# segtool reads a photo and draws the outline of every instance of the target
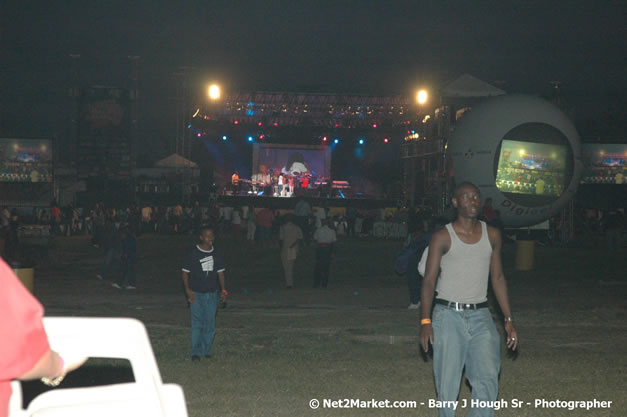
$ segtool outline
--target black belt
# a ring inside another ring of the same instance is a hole
[[[441,299],[436,298],[434,303],[444,305],[450,308],[454,308],[457,311],[472,310],[476,310],[482,308],[488,308],[488,301],[481,303],[476,304],[462,303],[452,302],[447,300]]]

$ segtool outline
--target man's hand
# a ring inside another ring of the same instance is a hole
[[[227,297],[227,293],[225,292],[221,292],[220,295],[220,302],[223,303],[225,302]]]
[[[428,352],[430,343],[431,344],[433,344],[434,338],[433,333],[433,329],[431,325],[432,324],[423,324],[425,325],[421,325],[420,334],[420,342],[423,349],[425,353]]]
[[[512,350],[515,351],[518,345],[519,341],[517,333],[515,328],[512,322],[511,321],[507,321],[506,323],[505,321],[505,330],[507,334],[506,342],[507,348]]]
[[[190,304],[194,304],[196,300],[195,299],[195,295],[193,291],[189,290],[186,291],[188,301]]]

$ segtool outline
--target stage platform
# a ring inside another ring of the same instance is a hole
[[[267,208],[288,210],[293,209],[299,197],[278,197],[250,195],[241,194],[243,195],[220,195],[217,200],[220,204],[231,207],[252,206],[256,208],[267,207]],[[358,209],[370,209],[393,208],[397,207],[398,201],[393,199],[359,198],[339,198],[311,197],[307,196],[305,197],[312,207],[318,206],[337,207],[341,207],[345,208],[352,207]]]

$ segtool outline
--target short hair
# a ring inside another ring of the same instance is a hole
[[[463,181],[454,188],[451,198],[457,198],[459,191],[463,188],[468,186],[472,187],[480,193],[480,189],[475,184],[468,181]]]
[[[207,224],[203,224],[205,225],[201,225],[199,229],[199,235],[202,235],[205,230],[210,230],[215,233],[215,228],[213,225]]]

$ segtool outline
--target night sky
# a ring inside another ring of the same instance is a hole
[[[158,153],[175,136],[174,99],[174,72],[178,66],[196,66],[198,85],[215,78],[232,91],[273,91],[410,95],[418,85],[441,86],[466,72],[488,82],[503,81],[506,91],[545,94],[550,90],[549,80],[561,80],[564,93],[579,120],[596,118],[597,128],[602,131],[606,113],[626,108],[627,2],[598,0],[542,1],[267,1],[53,1],[6,1],[0,10],[1,49],[0,137],[46,137],[67,135],[67,106],[66,89],[70,81],[70,53],[81,53],[80,78],[83,84],[127,86],[130,70],[127,55],[141,55],[140,76],[144,95],[141,140],[155,144],[152,151]],[[619,133],[625,133],[625,124],[617,120]]]

